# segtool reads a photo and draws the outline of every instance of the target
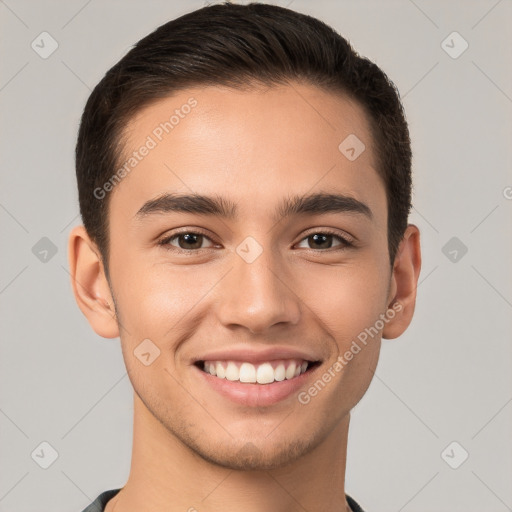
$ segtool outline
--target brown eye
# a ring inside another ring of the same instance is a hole
[[[309,236],[307,240],[312,241],[313,245],[314,246],[310,248],[316,249],[321,248],[327,249],[332,246],[333,239],[333,235],[325,234],[314,234],[316,235]]]
[[[327,231],[320,231],[309,235],[302,240],[301,244],[305,239],[309,245],[305,248],[312,249],[331,249],[335,247],[342,249],[353,245],[350,241],[338,234]],[[337,239],[340,243],[333,245],[333,240]]]
[[[178,244],[180,248],[185,249],[196,249],[201,248],[202,243],[203,239],[203,235],[197,234],[185,233],[187,234],[183,234],[177,235]]]
[[[159,242],[159,245],[167,246],[171,246],[185,251],[189,251],[198,250],[207,247],[202,247],[204,240],[212,241],[204,235],[200,233],[190,232],[181,232],[168,237]],[[172,242],[177,241],[177,245]],[[210,247],[214,245],[212,244]]]

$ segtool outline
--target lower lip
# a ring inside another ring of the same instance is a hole
[[[306,384],[319,367],[318,365],[302,374],[289,380],[275,381],[270,384],[264,384],[242,383],[238,381],[230,381],[224,378],[222,379],[203,371],[194,365],[195,370],[204,378],[206,383],[219,393],[237,404],[254,407],[261,407],[270,406],[279,402],[289,397],[295,393]]]

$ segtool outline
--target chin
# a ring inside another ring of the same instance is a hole
[[[215,451],[211,451],[195,446],[188,446],[199,456],[205,460],[213,464],[227,469],[241,471],[266,471],[284,467],[302,457],[314,448],[314,444],[301,440],[293,442],[288,439],[286,442],[278,446],[269,439],[263,440],[264,446],[249,442],[242,443],[241,447],[228,446],[220,447],[217,445]]]

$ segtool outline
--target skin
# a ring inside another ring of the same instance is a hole
[[[350,412],[368,389],[379,358],[381,338],[394,339],[404,332],[413,318],[421,261],[419,229],[409,224],[391,271],[387,243],[387,212],[385,186],[375,170],[376,162],[368,121],[358,104],[306,84],[295,84],[239,91],[222,87],[191,88],[145,107],[130,123],[126,131],[128,153],[140,147],[155,127],[193,96],[198,104],[110,193],[110,284],[106,279],[99,251],[82,226],[74,227],[69,240],[69,262],[75,299],[96,333],[105,338],[120,337],[124,360],[134,391],[134,427],[132,463],[128,482],[107,505],[107,512],[213,510],[234,511],[349,511],[344,486]],[[322,361],[319,377],[346,352],[357,335],[372,325],[396,300],[403,307],[306,406],[298,402],[296,393],[269,407],[251,407],[233,403],[199,379],[191,360],[213,349],[244,346],[256,349],[277,345],[304,349]],[[139,220],[134,216],[145,202],[165,192],[221,194],[238,205],[239,217],[235,220],[188,213],[162,213]],[[324,191],[351,195],[371,207],[373,219],[351,213],[304,214],[274,221],[274,207],[289,195]],[[160,348],[161,354],[149,367],[142,364],[133,351],[147,337]],[[348,134],[356,134],[367,149],[351,162],[337,148]],[[250,264],[238,255],[236,248],[249,235],[261,245],[263,253]],[[207,236],[196,244],[177,237],[168,249],[157,242],[179,229],[187,233],[203,230]],[[324,228],[354,239],[355,247],[345,247],[335,236],[322,245],[310,238]],[[180,242],[190,254],[179,253]]]

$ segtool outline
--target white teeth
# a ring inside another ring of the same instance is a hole
[[[230,361],[227,366],[225,374],[225,378],[228,380],[233,381],[239,380],[239,375],[240,373],[238,368],[235,364],[235,363]]]
[[[225,378],[226,375],[224,367],[221,362],[217,362],[216,365],[216,376],[220,378]]]
[[[288,367],[286,370],[285,375],[286,379],[289,380],[293,378],[295,373],[296,366],[294,362],[292,362]]]
[[[257,383],[262,384],[272,383],[274,380],[274,371],[270,363],[265,363],[258,366],[257,373]]]
[[[256,372],[254,365],[245,362],[240,366],[239,377],[240,382],[255,383],[257,379]]]
[[[248,362],[244,362],[226,361],[222,362],[218,361],[205,361],[203,367],[205,372],[222,379],[224,378],[230,381],[239,381],[245,383],[269,384],[275,381],[279,381],[289,380],[298,376],[306,371],[308,367],[308,362],[299,360],[281,360],[273,363],[267,362],[258,365],[254,365]]]
[[[285,380],[285,368],[284,364],[279,364],[275,370],[274,371],[274,377],[276,381],[281,381]]]

